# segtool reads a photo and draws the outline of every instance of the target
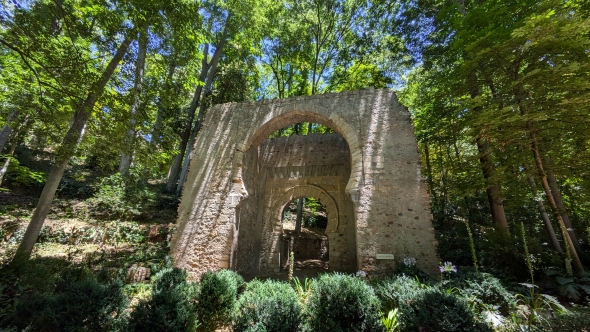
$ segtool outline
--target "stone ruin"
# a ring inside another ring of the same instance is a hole
[[[393,90],[366,90],[246,103],[231,103],[213,106],[207,113],[204,124],[197,138],[180,206],[176,233],[171,242],[171,255],[174,265],[186,269],[191,279],[198,279],[203,272],[227,268],[235,270],[247,278],[277,275],[288,260],[281,217],[283,209],[289,202],[301,197],[314,197],[327,209],[328,224],[325,233],[328,244],[329,270],[345,272],[365,271],[369,275],[390,272],[393,266],[407,257],[416,257],[418,267],[434,273],[439,263],[426,186],[421,173],[420,160],[409,112],[398,101]],[[333,134],[315,134],[268,139],[273,132],[292,124],[302,122],[320,123],[334,130]]]

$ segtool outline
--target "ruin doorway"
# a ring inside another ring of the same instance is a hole
[[[237,212],[240,226],[232,260],[232,267],[246,277],[266,277],[285,278],[288,269],[290,248],[300,252],[296,258],[298,273],[311,274],[328,271],[353,272],[356,268],[356,251],[353,203],[345,191],[350,175],[350,149],[344,137],[328,128],[324,128],[324,134],[312,133],[276,135],[277,132],[289,132],[283,128],[272,134],[258,146],[253,146],[245,152],[244,156],[242,176],[244,180],[244,186],[249,195],[238,207]],[[309,198],[303,218],[307,226],[313,220],[320,221],[321,217],[325,218],[324,227],[319,234],[314,234],[309,227],[303,227],[304,233],[296,236],[285,225],[285,214],[291,215],[291,202]],[[318,247],[318,251],[304,254],[301,245],[306,243]],[[321,207],[323,212],[312,216],[310,211],[312,207],[316,209]],[[322,244],[326,252],[320,255]],[[309,128],[315,128],[310,123]]]
[[[316,199],[312,197],[303,197],[290,202],[284,207],[282,215],[282,225],[283,229],[282,240],[281,265],[284,274],[288,274],[292,263],[293,269],[293,276],[301,279],[315,277],[320,273],[329,271],[329,240],[326,231],[328,224],[328,220],[327,209]]]

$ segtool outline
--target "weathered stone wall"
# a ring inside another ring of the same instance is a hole
[[[347,142],[350,152],[350,176],[344,188],[344,199],[352,202],[336,213],[346,215],[346,223],[354,239],[344,232],[342,246],[354,247],[356,268],[364,270],[370,274],[388,270],[395,262],[407,257],[416,257],[419,267],[435,272],[438,261],[426,187],[421,174],[418,151],[409,114],[398,102],[392,90],[369,90],[247,103],[217,105],[208,111],[204,125],[195,142],[195,156],[191,162],[179,209],[178,230],[172,242],[171,255],[175,265],[187,269],[193,279],[203,272],[233,266],[244,247],[238,246],[242,215],[241,210],[265,210],[265,193],[269,180],[259,181],[269,174],[260,173],[260,160],[248,160],[245,155],[249,149],[260,149],[260,145],[271,133],[292,123],[305,122],[321,123],[340,133]],[[303,191],[315,191],[327,201],[331,198],[323,189],[309,184],[290,189],[284,193],[286,198],[304,195]],[[266,238],[252,245],[252,251],[262,253],[253,269],[263,271],[263,263],[274,260],[272,251],[263,253]],[[257,213],[254,225],[262,232],[269,219]],[[394,254],[396,261],[376,259],[377,254]],[[252,175],[244,174],[248,163],[257,169]],[[333,267],[332,256],[333,243],[330,237],[330,267]],[[335,207],[338,198],[332,198]],[[351,260],[345,257],[340,263]]]

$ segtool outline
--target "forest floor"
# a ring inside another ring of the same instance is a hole
[[[110,215],[85,200],[73,199],[56,199],[42,229],[41,233],[32,253],[32,259],[38,261],[51,261],[53,265],[85,265],[94,270],[105,269],[116,274],[125,273],[132,265],[143,266],[154,265],[161,266],[166,264],[170,234],[174,229],[176,214],[176,208],[156,208],[148,209],[136,216],[123,218],[119,215]],[[3,189],[0,192],[0,264],[4,265],[11,260],[22,238],[35,207],[37,197]]]

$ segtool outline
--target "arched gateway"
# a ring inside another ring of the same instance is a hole
[[[300,197],[315,197],[327,208],[330,270],[350,272],[362,269],[370,274],[388,271],[395,263],[406,257],[414,257],[421,268],[435,272],[438,262],[426,187],[421,174],[417,146],[409,114],[391,90],[369,90],[246,103],[229,103],[212,107],[207,113],[204,126],[198,136],[179,208],[178,228],[172,242],[171,255],[175,265],[187,270],[194,280],[204,272],[224,268],[232,268],[247,276],[263,276],[277,273],[281,265],[281,211],[288,202]],[[338,134],[295,136],[266,140],[273,132],[288,125],[301,122],[319,123],[333,129]]]

